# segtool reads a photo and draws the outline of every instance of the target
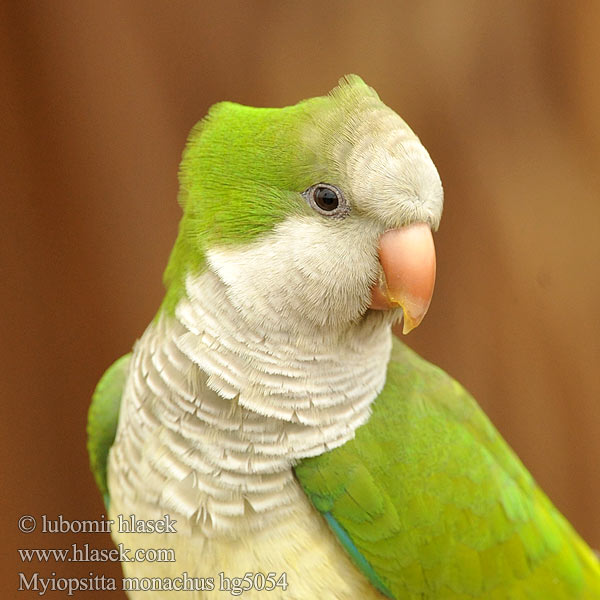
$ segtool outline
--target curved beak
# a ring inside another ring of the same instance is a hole
[[[436,270],[435,248],[430,227],[424,222],[401,228],[387,231],[380,238],[378,252],[384,278],[371,288],[372,299],[369,308],[383,310],[400,307],[403,311],[403,333],[406,334],[419,325],[423,319],[430,305],[434,287]]]

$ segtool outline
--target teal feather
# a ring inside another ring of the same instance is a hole
[[[325,512],[323,514],[328,524],[350,556],[353,561],[356,565],[367,577],[372,584],[381,592],[389,598],[395,598],[392,594],[386,587],[378,576],[374,569],[355,545],[348,534],[331,513]]]

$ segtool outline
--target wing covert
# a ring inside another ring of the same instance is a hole
[[[98,382],[94,392],[88,414],[87,429],[88,438],[87,445],[91,469],[107,506],[109,502],[109,491],[107,485],[107,465],[108,453],[114,441],[117,429],[121,399],[131,357],[131,353],[120,358],[109,367]]]
[[[396,339],[385,387],[375,402],[371,419],[357,431],[355,439],[325,454],[303,460],[294,469],[303,488],[351,555],[348,542],[342,539],[345,531],[352,545],[395,599],[507,598],[582,599],[600,598],[600,568],[593,554],[537,486],[530,475],[469,394],[440,369],[426,362]],[[355,560],[356,565],[368,576],[368,569]]]

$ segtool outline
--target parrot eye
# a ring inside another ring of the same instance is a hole
[[[313,209],[319,213],[330,217],[339,218],[346,216],[349,212],[350,208],[345,199],[341,191],[336,187],[330,184],[324,183],[320,183],[310,187],[302,194]]]
[[[338,197],[334,190],[324,186],[320,186],[315,189],[313,194],[315,202],[319,208],[325,211],[330,211],[334,210],[339,206],[339,202]]]

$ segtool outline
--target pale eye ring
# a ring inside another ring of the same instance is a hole
[[[344,218],[350,211],[350,207],[340,189],[333,185],[326,183],[319,183],[310,187],[302,193],[303,196],[311,207],[318,213],[331,218]]]

